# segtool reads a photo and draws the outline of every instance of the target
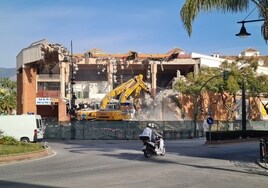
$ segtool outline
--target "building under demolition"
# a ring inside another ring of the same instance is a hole
[[[48,43],[45,39],[31,44],[30,46],[21,50],[17,57],[17,81],[18,85],[17,110],[19,114],[31,112],[40,114],[44,117],[57,117],[58,121],[69,121],[68,107],[69,106],[74,93],[76,106],[80,103],[91,103],[98,102],[110,91],[118,85],[130,79],[136,75],[142,74],[145,82],[150,85],[151,93],[155,95],[162,90],[172,87],[172,83],[176,77],[185,75],[190,72],[197,72],[201,63],[198,58],[191,58],[190,55],[186,54],[179,48],[173,49],[165,54],[146,54],[130,51],[124,54],[109,54],[97,49],[93,49],[81,54],[71,54],[63,45],[52,43]]]
[[[98,105],[107,93],[112,91],[121,84],[126,82],[137,75],[142,75],[144,81],[149,87],[155,103],[161,101],[161,108],[165,109],[163,99],[167,94],[166,90],[172,89],[172,85],[177,78],[184,77],[190,72],[197,74],[201,65],[217,66],[225,60],[217,56],[206,56],[199,54],[186,54],[182,49],[176,48],[162,54],[147,54],[131,51],[121,54],[110,54],[98,49],[92,49],[80,54],[73,54],[60,44],[54,43],[50,43],[46,40],[42,40],[33,43],[28,47],[21,50],[17,57],[17,114],[36,113],[41,115],[46,118],[54,118],[60,122],[69,122],[73,107],[90,106]],[[163,113],[163,109],[160,117],[157,114],[154,118],[177,120],[181,117],[175,117],[169,113]],[[148,115],[146,118],[150,119],[153,116]],[[168,107],[169,112],[172,107]]]

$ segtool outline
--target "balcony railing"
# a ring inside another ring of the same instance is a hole
[[[36,94],[36,97],[60,97],[60,90],[38,90]]]

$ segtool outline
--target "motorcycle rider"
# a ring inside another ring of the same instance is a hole
[[[156,125],[153,123],[148,123],[146,128],[143,131],[142,135],[145,135],[149,137],[149,141],[156,143],[157,147],[158,145],[158,141],[159,143],[159,148],[156,149],[160,149],[158,150],[163,151],[163,147],[164,143],[163,142],[162,135],[157,132],[156,129]]]

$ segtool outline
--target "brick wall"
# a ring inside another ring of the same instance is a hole
[[[22,73],[22,90],[23,92],[21,98],[22,96],[22,113],[33,112],[33,113],[37,113],[36,104],[36,76],[37,74],[36,69],[29,67],[25,68],[23,68]]]
[[[22,102],[23,95],[22,88],[22,73],[18,73],[17,76],[17,114],[22,114],[23,105]]]

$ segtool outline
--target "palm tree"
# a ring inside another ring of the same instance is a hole
[[[259,13],[259,18],[262,18],[267,19],[266,10],[268,7],[268,1],[266,0],[186,0],[180,12],[181,19],[185,28],[190,36],[191,36],[192,30],[192,24],[195,19],[200,12],[203,11],[210,12],[214,10],[221,11],[224,13],[228,12],[233,13],[240,12],[244,12],[248,10],[249,6],[250,3],[254,3]],[[266,42],[268,39],[266,34],[265,36],[265,29],[266,23],[265,21],[261,27],[262,35]]]
[[[12,81],[8,78],[0,78],[0,114],[11,114],[12,110],[15,110],[16,108],[16,82]]]

